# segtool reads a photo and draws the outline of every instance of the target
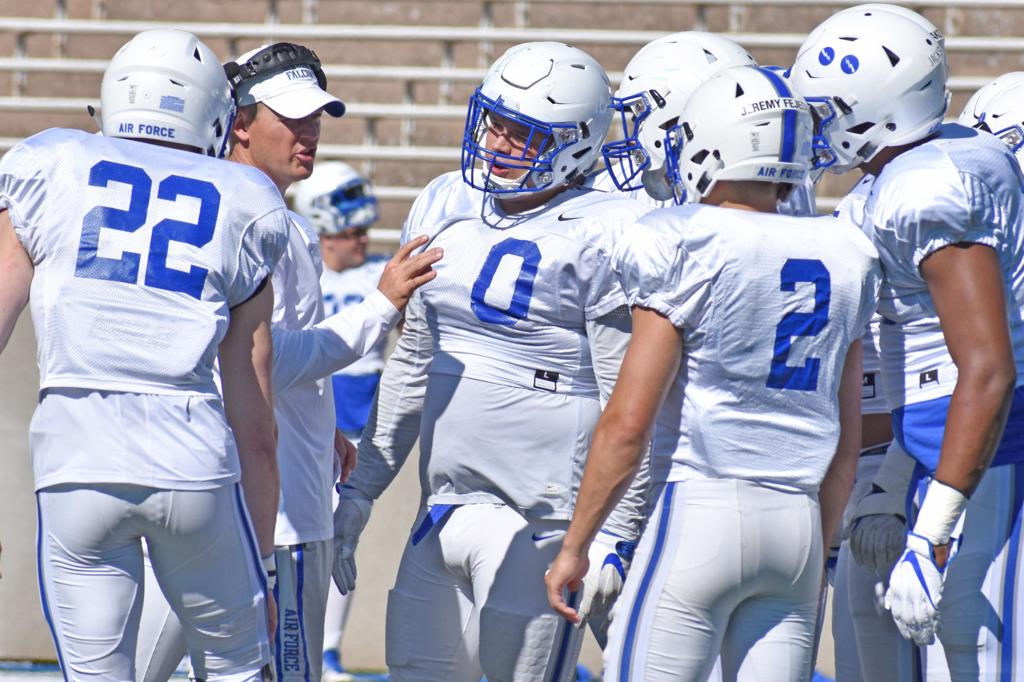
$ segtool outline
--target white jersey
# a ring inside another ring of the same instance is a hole
[[[284,205],[274,185],[256,170],[174,149],[71,130],[52,129],[29,138],[9,151],[0,162],[0,207],[8,209],[18,238],[35,265],[30,302],[37,340],[41,390],[50,392],[33,421],[33,462],[37,487],[66,482],[131,483],[169,488],[204,488],[237,480],[240,465],[214,380],[214,360],[229,323],[229,309],[254,296],[285,248],[288,228]],[[123,392],[125,397],[106,399],[91,391]],[[97,431],[98,422],[125,427]]]
[[[228,309],[250,298],[281,254],[285,226],[279,197],[268,191],[265,175],[218,161],[198,163],[195,154],[70,130],[51,129],[27,139],[5,155],[0,173],[0,195],[36,268],[30,298],[37,339],[41,389],[60,386],[149,393],[217,395],[213,374],[213,361],[228,324]]]
[[[875,250],[859,229],[828,217],[803,218],[694,205],[654,211],[630,230],[613,255],[632,303],[657,310],[683,331],[684,363],[657,417],[653,451],[655,480],[683,480],[696,477],[728,477],[752,480],[807,492],[816,491],[833,456],[839,434],[837,394],[847,350],[860,335],[874,308],[881,275]]]
[[[863,373],[861,403],[861,414],[886,414],[890,412],[884,393],[878,347],[882,317],[876,312],[871,318],[862,337],[863,359]],[[864,229],[864,208],[875,178],[866,174],[840,202],[833,213],[834,217],[851,222],[859,228]]]
[[[587,324],[625,305],[626,299],[610,265],[605,236],[633,223],[647,209],[637,202],[587,189],[566,189],[543,207],[518,215],[505,215],[490,196],[466,186],[459,171],[443,175],[429,184],[414,204],[403,232],[403,241],[426,233],[446,254],[434,267],[438,277],[418,291],[433,346],[421,433],[421,462],[428,503],[504,502],[538,518],[570,518],[593,428],[600,413],[599,390],[587,335]]]
[[[331,491],[335,475],[333,391],[329,378],[321,377],[279,386],[275,380],[274,410],[278,428],[278,460],[281,482],[281,492],[274,544],[282,546],[333,538],[332,505]],[[274,307],[271,321],[274,328],[292,330],[308,330],[324,319],[324,308],[319,282],[322,269],[319,240],[315,232],[301,216],[289,211],[291,220],[288,247],[273,275]],[[287,351],[286,347],[275,348],[275,355]]]
[[[361,266],[338,272],[325,267],[320,281],[327,315],[333,315],[350,306],[358,304],[376,290],[381,276],[390,258],[383,255],[370,255]],[[384,365],[384,354],[387,344],[387,339],[383,338],[365,355],[338,373],[348,375],[363,375],[381,372]]]
[[[921,262],[929,255],[950,244],[970,242],[988,245],[997,250],[1004,275],[1011,334],[1017,361],[1019,382],[1024,380],[1024,234],[1022,219],[1021,175],[1012,153],[997,138],[954,124],[943,125],[935,138],[898,156],[886,166],[873,185],[864,209],[865,230],[872,234],[886,275],[880,296],[879,312],[887,322],[881,325],[880,351],[886,394],[893,409],[951,395],[957,379],[957,369],[950,356],[928,288],[920,272]]]

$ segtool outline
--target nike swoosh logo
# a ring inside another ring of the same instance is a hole
[[[565,535],[565,531],[555,531],[548,533],[534,533],[530,536],[534,542],[539,542],[553,538],[560,537]]]
[[[565,216],[565,214],[560,214],[557,218],[558,221],[569,221],[578,220],[582,219],[582,216]]]

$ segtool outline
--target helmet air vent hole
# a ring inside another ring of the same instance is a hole
[[[708,63],[711,64],[718,61],[718,59],[716,56],[706,49],[703,50],[703,51]]]
[[[744,91],[740,83],[736,83],[735,97],[737,98],[741,97],[744,95]]]
[[[180,82],[173,79],[168,79],[170,83],[179,87],[185,87],[183,83]]]
[[[931,79],[919,88],[919,91],[925,91],[932,83]]]
[[[897,127],[895,123],[891,122],[885,124],[885,128],[889,131],[891,132],[895,131]]]
[[[841,145],[844,149],[848,149],[851,147],[850,146],[849,142],[845,141],[844,140],[841,144]]]
[[[721,161],[721,156],[719,150],[713,150],[712,155],[716,160]]]
[[[590,137],[589,129],[585,121],[581,121],[579,125],[581,133],[581,139],[586,139]]]
[[[699,165],[703,163],[709,153],[707,149],[699,151],[690,158],[692,162]]]
[[[590,146],[584,148],[573,153],[572,157],[577,160],[581,159],[584,156],[591,151],[592,147],[588,147]],[[563,171],[565,170],[563,166]]]
[[[900,61],[900,57],[888,48],[883,45],[883,50],[884,50],[890,62],[891,66],[895,67]]]
[[[552,104],[557,104],[556,100],[554,100],[550,95],[546,97],[547,101],[548,101]]]
[[[842,36],[838,38],[843,41],[854,42],[858,40],[858,38],[857,37],[851,36]]]
[[[847,131],[854,134],[861,135],[868,131],[874,124],[873,122],[863,122],[847,129]]]
[[[577,69],[582,70],[586,70],[586,66],[581,64],[572,64],[571,67]]]
[[[197,46],[194,51],[193,56],[197,61],[202,62],[202,56]]]

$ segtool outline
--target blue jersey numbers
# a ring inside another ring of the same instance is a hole
[[[819,335],[828,322],[831,287],[830,274],[821,261],[816,259],[788,259],[780,272],[780,290],[794,293],[798,282],[814,283],[814,306],[812,312],[789,312],[784,315],[776,328],[773,357],[767,382],[768,388],[813,391],[817,389],[820,358],[807,357],[802,365],[792,366],[787,363],[793,337]]]
[[[471,291],[471,308],[477,318],[486,323],[511,326],[518,320],[526,319],[541,258],[540,248],[533,242],[512,238],[508,238],[493,246]],[[485,297],[502,262],[507,257],[519,262],[519,267],[510,302],[506,308],[500,309],[487,303]]]
[[[124,249],[119,259],[98,256],[101,229],[135,232],[150,219],[152,180],[142,168],[101,160],[90,169],[89,184],[95,187],[107,187],[113,182],[130,186],[129,206],[126,210],[97,205],[84,216],[75,274],[80,277],[130,283],[138,283],[141,255]],[[153,226],[144,278],[144,285],[168,291],[184,293],[198,300],[201,296],[208,270],[194,265],[185,271],[167,267],[169,244],[176,241],[201,248],[212,240],[220,206],[220,193],[211,182],[175,175],[162,179],[157,188],[157,200],[177,202],[181,196],[198,201],[198,216],[194,223],[169,218],[161,220]]]

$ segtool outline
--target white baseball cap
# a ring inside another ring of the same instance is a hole
[[[325,91],[326,80],[316,54],[305,47],[291,43],[275,43],[252,50],[242,55],[236,61],[225,64],[225,70],[234,90],[237,104],[240,107],[262,102],[279,115],[291,119],[303,118],[322,108],[329,116],[340,117],[346,112],[344,102]]]

